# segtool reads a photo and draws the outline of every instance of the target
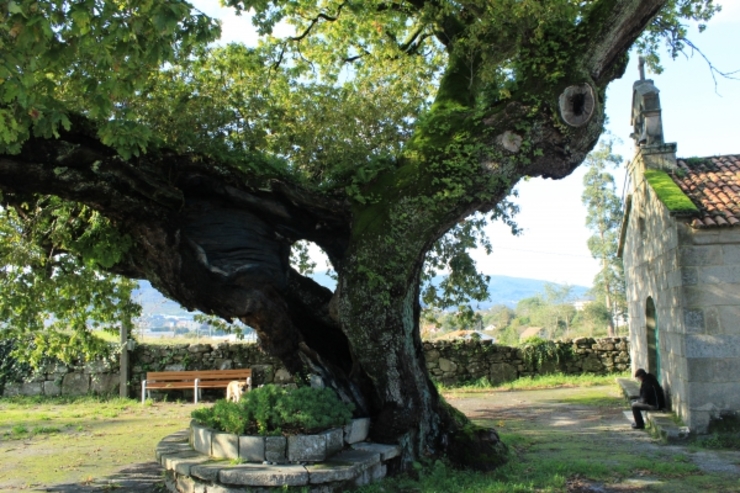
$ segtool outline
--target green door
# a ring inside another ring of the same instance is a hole
[[[646,333],[648,356],[648,372],[652,373],[660,382],[661,363],[660,359],[659,338],[659,329],[656,309],[652,298],[648,297],[646,305]]]

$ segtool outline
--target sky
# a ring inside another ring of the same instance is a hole
[[[590,287],[599,267],[587,248],[587,240],[591,234],[585,226],[586,211],[581,201],[585,168],[581,167],[567,178],[560,180],[530,179],[517,185],[519,196],[515,201],[521,208],[516,220],[523,232],[519,237],[512,236],[508,227],[496,222],[488,227],[488,232],[493,244],[493,254],[487,255],[481,250],[472,254],[484,274],[528,278]],[[679,157],[707,156],[726,154],[740,154],[740,80],[729,80],[718,77],[716,87],[707,63],[698,52],[690,57],[679,56],[675,61],[666,55],[663,60],[664,71],[660,74],[646,74],[660,91],[665,142],[677,142]],[[740,70],[740,0],[714,0],[724,8],[709,24],[705,32],[692,31],[689,38],[710,60],[717,69],[726,72]],[[606,114],[609,120],[607,129],[623,142],[614,149],[622,156],[625,164],[635,153],[629,134],[632,130],[630,119],[633,82],[639,78],[636,55],[634,55],[622,79],[614,81],[607,90]],[[247,16],[236,17],[229,10],[221,9],[215,0],[197,0],[191,2],[201,11],[222,20],[222,42],[239,41],[254,45],[256,37]],[[617,183],[617,193],[622,197],[624,185],[624,165],[614,171]],[[326,261],[318,258],[318,269],[322,269]]]

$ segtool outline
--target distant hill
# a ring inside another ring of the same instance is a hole
[[[489,285],[489,291],[490,299],[473,305],[476,309],[485,310],[497,304],[504,304],[512,308],[521,300],[544,292],[544,287],[549,281],[503,276],[497,276],[491,275]],[[144,315],[158,314],[182,317],[189,317],[194,314],[184,309],[176,302],[169,300],[163,296],[146,281],[140,281],[139,287],[134,293],[134,299],[142,305]],[[333,290],[337,282],[325,273],[315,273],[311,276],[318,283]],[[586,292],[591,288],[583,286],[573,286],[573,299],[583,299],[587,297]],[[437,277],[434,282],[439,282],[443,278]]]
[[[174,317],[192,317],[193,312],[189,312],[178,303],[165,297],[158,291],[145,279],[139,282],[139,287],[133,291],[133,299],[142,306],[142,313],[144,316],[154,314],[176,316]]]
[[[485,310],[495,305],[503,304],[513,308],[520,300],[537,295],[544,292],[544,286],[547,284],[557,284],[548,282],[550,281],[505,276],[491,275],[488,287],[490,297],[488,301],[478,302],[474,306],[481,310]],[[336,282],[325,273],[314,273],[312,276],[315,281],[328,288],[334,290]],[[586,294],[590,287],[573,285],[572,295],[574,300],[587,298]],[[433,282],[439,284],[443,278],[438,275]]]
[[[485,310],[497,304],[503,304],[513,308],[520,300],[544,293],[544,288],[546,284],[557,284],[542,280],[491,275],[488,287],[490,297],[488,301],[478,303],[478,309]],[[572,296],[574,300],[587,298],[586,293],[592,288],[584,286],[572,285]]]

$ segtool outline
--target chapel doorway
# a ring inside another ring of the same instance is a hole
[[[653,374],[660,382],[661,361],[659,347],[659,330],[657,314],[652,297],[648,297],[646,304],[646,332],[648,359],[648,372]]]

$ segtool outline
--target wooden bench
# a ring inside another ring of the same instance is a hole
[[[187,390],[193,389],[194,393],[194,403],[198,403],[200,389],[226,388],[230,382],[235,380],[246,381],[249,390],[251,390],[251,369],[237,369],[235,370],[204,370],[182,371],[147,372],[146,379],[142,381],[142,404],[150,391]]]

